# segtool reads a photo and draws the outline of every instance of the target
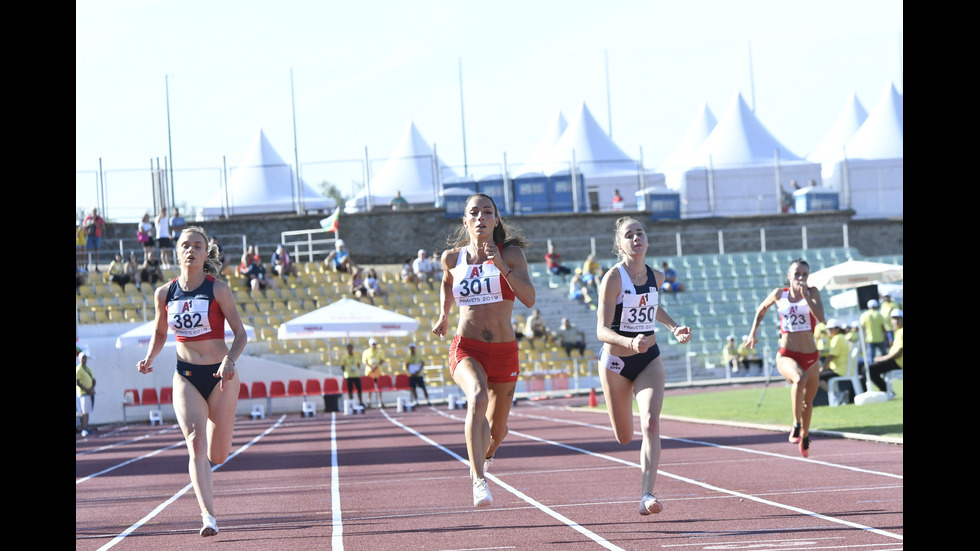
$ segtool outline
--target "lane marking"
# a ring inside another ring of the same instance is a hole
[[[160,504],[144,517],[132,525],[101,547],[100,546],[99,551],[110,549],[122,541],[130,534],[151,520],[161,512],[168,506],[193,488],[193,484],[189,483],[172,496]],[[282,424],[286,418],[285,413],[273,425],[233,452],[229,456],[224,463],[219,464],[212,466],[212,472],[217,470],[226,465],[241,453],[249,448]]]
[[[507,484],[491,473],[485,473],[485,476],[514,495],[541,511],[582,534],[606,549],[623,550],[599,535],[589,530],[572,520],[543,505],[526,494]],[[459,461],[470,468],[470,462],[446,447],[390,416],[385,410],[381,410],[382,414],[391,422]]]

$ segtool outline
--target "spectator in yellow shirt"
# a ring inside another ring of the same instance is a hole
[[[824,390],[828,390],[828,383],[829,379],[839,376],[845,376],[847,373],[847,365],[850,352],[850,344],[843,330],[843,324],[835,318],[831,318],[827,322],[826,326],[829,332],[830,336],[826,350],[826,363],[821,367],[820,378],[820,385]]]
[[[347,354],[340,357],[340,364],[342,368],[349,400],[353,400],[353,390],[356,386],[358,397],[358,403],[362,406],[364,406],[362,394],[362,386],[360,376],[360,358],[354,354],[352,342],[346,345]]]
[[[877,388],[882,391],[886,390],[887,385],[883,377],[884,373],[898,369],[903,369],[903,355],[904,349],[903,340],[903,333],[904,315],[902,309],[894,309],[891,314],[891,322],[893,327],[894,339],[888,353],[875,357],[874,362],[869,366],[870,372],[870,378]]]
[[[386,360],[383,350],[378,348],[378,341],[374,338],[369,339],[369,347],[362,352],[361,360],[365,367],[365,372],[367,376],[374,379],[375,387],[378,397],[379,407],[383,407],[382,393],[378,380],[382,374],[382,369]]]

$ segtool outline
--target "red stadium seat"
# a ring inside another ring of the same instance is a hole
[[[268,398],[269,396],[265,382],[261,381],[256,381],[252,383],[251,392],[251,399],[257,399]]]
[[[334,377],[326,377],[323,382],[323,394],[328,395],[342,394],[340,383],[338,379]]]
[[[409,381],[409,375],[406,373],[400,373],[395,376],[395,390],[403,390],[410,391],[411,387]]]
[[[304,396],[321,396],[324,394],[322,390],[321,384],[319,379],[307,379],[306,384],[304,391]]]
[[[377,385],[379,390],[384,391],[393,390],[394,388],[391,376],[387,375],[382,375],[378,377]]]
[[[159,399],[157,391],[155,388],[144,388],[142,392],[141,401],[141,405],[159,405]]]
[[[173,387],[162,387],[160,390],[160,394],[159,401],[161,405],[169,405],[173,403]]]
[[[140,406],[140,395],[138,389],[126,389],[123,393],[123,410],[124,424],[126,421],[126,412],[127,408],[132,407]]]
[[[269,388],[269,398],[280,398],[288,396],[286,389],[285,383],[282,381],[271,381]]]
[[[286,394],[290,397],[301,397],[305,396],[303,384],[301,380],[289,380],[287,383],[287,390]]]

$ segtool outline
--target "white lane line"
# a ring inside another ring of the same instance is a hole
[[[658,474],[710,490],[776,507],[793,511],[798,513],[893,538],[903,540],[902,535],[824,515],[815,512],[715,486],[677,475],[658,469]],[[609,461],[639,468],[640,464],[561,443],[537,437],[510,429],[508,433],[528,439],[551,445]],[[518,413],[519,416],[554,422],[564,422],[577,425],[611,431],[611,427],[580,422],[535,415],[523,414]],[[733,450],[757,453],[779,457],[784,457],[783,455],[718,445],[706,442],[685,439],[671,438],[675,440]],[[889,473],[882,473],[860,469],[853,470],[875,474],[889,475]],[[440,412],[443,416],[459,420],[460,417]],[[831,464],[826,464],[830,466],[838,466]],[[495,481],[499,480],[494,476]]]
[[[339,485],[339,471],[336,436],[336,412],[331,413],[330,439],[331,459],[331,489],[332,523],[331,550],[344,551],[343,540],[343,525]]]
[[[599,535],[587,529],[570,519],[543,505],[517,489],[505,483],[497,477],[490,473],[486,473],[486,477],[534,507],[564,524],[584,535],[604,548],[623,551]],[[400,427],[469,467],[469,461],[414,429],[389,416],[385,410],[381,410],[382,414],[395,425]]]
[[[903,475],[826,462],[821,460],[804,458],[802,457],[725,445],[704,441],[668,436],[662,434],[661,439],[681,442],[745,453],[761,455],[796,461],[857,472],[876,475],[903,480]],[[611,432],[612,428],[607,425],[599,425],[578,421],[521,413],[515,413],[519,416],[528,418],[588,427]],[[634,434],[641,434],[640,431],[634,431]],[[515,415],[513,411],[510,415]]]
[[[172,496],[160,504],[144,517],[129,527],[100,548],[99,551],[106,550],[121,542],[130,534],[152,519],[161,512],[168,506],[193,488],[193,484],[189,483]],[[226,465],[238,455],[260,440],[282,424],[286,418],[285,413],[273,425],[231,454],[224,463],[219,464],[212,466],[212,472],[217,470]]]

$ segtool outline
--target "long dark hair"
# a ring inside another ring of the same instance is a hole
[[[519,228],[508,223],[504,219],[499,213],[499,210],[493,198],[486,194],[482,193],[476,193],[467,198],[466,205],[475,198],[486,198],[492,202],[494,210],[494,215],[501,221],[498,225],[494,227],[492,238],[494,243],[502,243],[501,248],[509,246],[517,246],[526,249],[530,244],[520,232]],[[449,237],[447,241],[449,249],[456,249],[464,247],[469,243],[469,235],[465,225],[460,225]]]

